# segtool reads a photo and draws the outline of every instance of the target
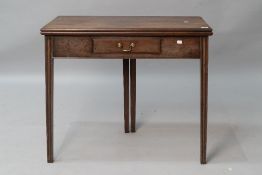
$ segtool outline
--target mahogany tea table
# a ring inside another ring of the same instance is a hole
[[[206,164],[207,126],[208,82],[208,38],[213,34],[212,29],[201,17],[193,16],[59,16],[46,25],[41,30],[41,34],[45,36],[45,67],[46,89],[46,116],[47,138],[47,160],[50,164],[54,161],[53,154],[53,107],[54,59],[70,58],[97,59],[123,59],[123,65],[124,103],[124,124],[125,132],[129,132],[129,112],[131,121],[131,132],[135,132],[136,118],[136,59],[200,59],[200,65],[201,86],[200,117],[200,160],[201,164]]]

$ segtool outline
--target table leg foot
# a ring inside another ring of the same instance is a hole
[[[48,158],[47,162],[49,163],[53,163],[55,161],[52,159],[49,160]]]
[[[201,164],[204,164],[202,165],[207,164],[207,161],[205,160],[201,160]]]

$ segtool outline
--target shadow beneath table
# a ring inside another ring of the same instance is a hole
[[[57,143],[56,156],[56,161],[70,162],[81,161],[170,161],[179,162],[184,161],[199,162],[199,141],[199,123],[150,123],[142,127],[135,133],[123,133],[122,123],[90,122],[73,122],[70,126],[62,143]],[[226,124],[209,124],[208,139],[208,159],[209,163],[246,161],[246,158],[231,127]]]

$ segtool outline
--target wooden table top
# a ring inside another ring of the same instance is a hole
[[[41,34],[53,34],[79,32],[204,32],[208,35],[212,35],[212,29],[201,17],[195,16],[58,16],[53,20],[41,29]]]

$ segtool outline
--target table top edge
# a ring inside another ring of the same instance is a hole
[[[74,33],[72,32],[81,33],[89,33],[96,32],[94,33],[105,32],[145,32],[143,33],[152,32],[164,32],[162,33],[169,32],[205,32],[209,35],[211,34],[213,30],[205,21],[202,17],[198,16],[58,16],[53,20],[40,29],[42,35],[53,33],[53,34],[66,33]],[[104,27],[99,27],[95,26],[90,28],[85,28],[74,26],[71,27],[69,24],[67,28],[53,24],[56,23],[59,19],[66,20],[71,18],[76,19],[80,18],[85,19],[98,19],[98,21],[102,19],[104,20],[109,19],[131,19],[135,20],[148,19],[154,19],[161,20],[160,24],[166,19],[196,19],[202,21],[200,22],[204,24],[204,27],[173,27],[163,28],[162,26],[158,27],[150,27],[144,26],[146,27],[140,26],[139,28],[135,27],[134,28],[130,27],[126,28],[126,27],[122,28],[118,26]]]

